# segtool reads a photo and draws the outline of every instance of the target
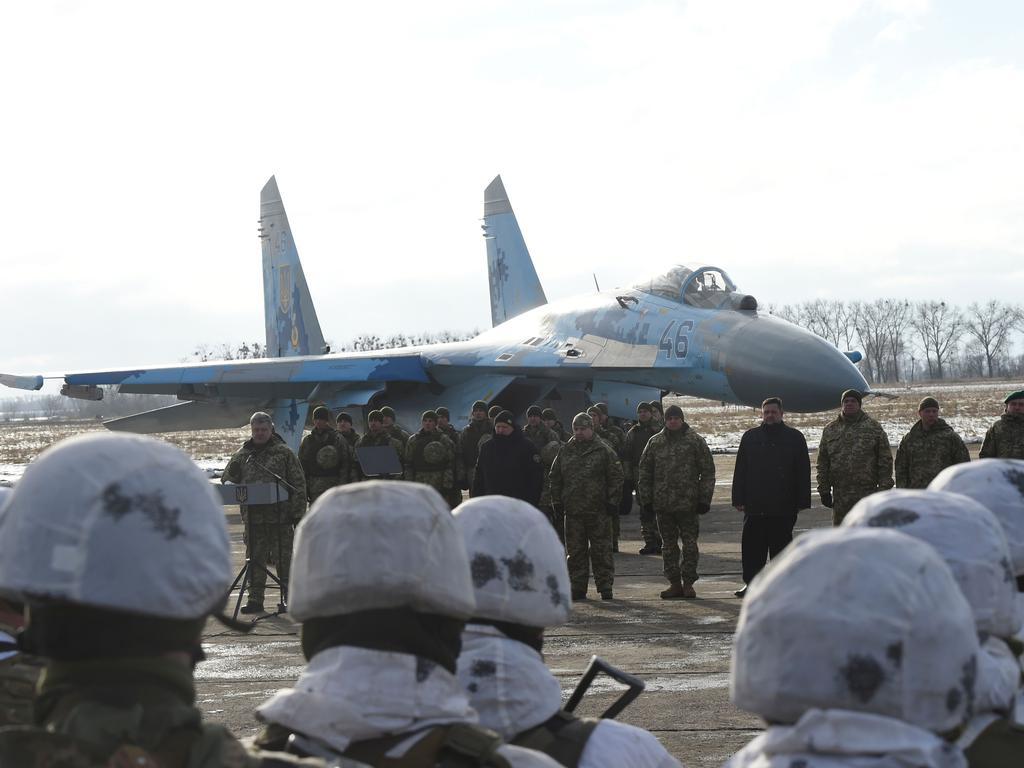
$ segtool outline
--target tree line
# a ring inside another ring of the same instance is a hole
[[[859,365],[867,380],[877,383],[932,379],[1018,376],[1024,374],[1024,353],[1014,352],[1014,342],[1024,330],[1024,307],[994,300],[972,303],[965,308],[942,301],[911,301],[904,299],[885,298],[871,301],[814,300],[779,306],[769,305],[769,312],[805,328],[824,338],[842,350],[861,350],[864,356]]]

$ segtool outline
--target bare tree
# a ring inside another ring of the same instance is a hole
[[[886,315],[888,311],[885,300],[876,300],[872,302],[854,302],[851,306],[852,316],[860,343],[864,349],[864,369],[870,379],[877,382],[885,381],[890,358],[889,339]]]
[[[885,299],[880,301],[883,313],[882,330],[886,337],[888,350],[891,360],[891,376],[893,381],[899,381],[900,377],[899,360],[905,349],[907,332],[911,324],[913,315],[912,306],[909,301],[894,299]]]
[[[930,374],[935,378],[944,379],[946,363],[955,351],[957,343],[964,332],[964,320],[961,311],[956,307],[945,302],[923,301],[915,304],[912,326],[921,342],[926,358]]]
[[[1004,355],[1008,347],[1012,330],[1024,326],[1024,313],[1020,308],[994,300],[990,300],[984,304],[973,303],[968,307],[965,319],[965,331],[981,345],[990,378],[994,376],[995,362]]]

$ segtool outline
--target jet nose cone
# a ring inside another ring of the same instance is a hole
[[[869,387],[860,372],[848,358],[825,340],[801,328],[773,317],[758,317],[738,329],[728,343],[725,369],[730,386],[739,399],[752,405],[758,405],[768,396],[779,396],[787,410],[803,412],[823,411],[837,407],[842,392],[847,389],[866,391]]]

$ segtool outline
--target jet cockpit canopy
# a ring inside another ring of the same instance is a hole
[[[757,310],[757,303],[754,297],[739,293],[734,283],[722,269],[710,265],[694,270],[682,265],[676,265],[665,272],[633,285],[636,290],[673,301],[704,309],[724,309]]]

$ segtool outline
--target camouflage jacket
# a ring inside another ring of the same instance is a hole
[[[356,448],[369,447],[390,446],[394,448],[400,460],[404,467],[404,450],[401,441],[391,436],[385,428],[376,433],[369,431],[359,439]],[[386,476],[392,478],[398,478],[398,474]],[[366,478],[359,467],[360,477]],[[357,468],[358,466],[358,456],[357,458]]]
[[[970,460],[968,450],[959,435],[943,420],[939,419],[931,429],[925,430],[920,419],[902,439],[896,452],[895,465],[895,485],[899,488],[925,489],[938,473],[948,466]]]
[[[464,466],[469,469],[475,467],[478,454],[478,443],[483,436],[493,434],[493,426],[490,420],[484,419],[480,421],[471,421],[461,430],[459,441],[459,447]]]
[[[555,459],[563,444],[556,439],[549,443],[540,450],[540,454],[542,470],[542,491],[540,499],[537,506],[542,509],[550,509],[551,503],[550,476],[550,469]]]
[[[1024,415],[1004,413],[997,422],[990,427],[986,434],[979,456],[983,458],[999,458],[1024,459]]]
[[[627,478],[635,483],[638,479],[640,460],[650,438],[659,432],[652,418],[646,423],[637,423],[626,433],[624,468],[627,474]]]
[[[650,438],[642,454],[637,481],[639,502],[643,505],[653,505],[655,512],[675,511],[695,514],[698,504],[711,504],[715,486],[715,468],[712,456],[704,438],[684,423],[682,428],[673,432],[665,428]]]
[[[200,711],[194,706],[195,690],[190,669],[161,659],[132,659],[50,664],[45,673],[37,700],[36,726],[0,729],[0,765],[33,768],[54,765],[82,768],[129,765],[141,768],[258,768],[262,766],[323,765],[318,761],[303,761],[278,753],[250,753],[224,726],[203,723]]]
[[[351,429],[347,432],[342,432],[338,429],[338,433],[348,444],[348,445],[354,449],[360,438],[360,434],[353,429]]]
[[[599,428],[595,428],[595,432],[611,446],[621,460],[624,456],[625,440],[625,434],[619,427],[612,425],[607,425]]]
[[[403,451],[411,435],[396,424],[392,424],[392,425],[384,427],[384,430],[401,443]]]
[[[291,487],[286,489],[289,495],[288,500],[279,504],[259,505],[246,505],[248,523],[297,523],[305,513],[307,497],[305,477],[298,459],[280,436],[274,433],[268,442],[261,446],[256,446],[250,439],[231,457],[223,473],[222,482],[245,483],[277,483],[276,475],[280,476]]]
[[[353,450],[342,434],[331,428],[320,432],[315,429],[303,438],[299,450],[298,457],[306,478],[319,477],[335,478],[338,485],[356,480],[355,457]],[[333,449],[326,452],[325,448]]]
[[[862,411],[850,418],[841,415],[824,427],[817,456],[817,485],[819,494],[835,492],[839,494],[851,490],[859,492],[889,489],[893,487],[893,456],[887,435],[879,423]]]
[[[5,652],[0,652],[0,727],[12,725],[28,725],[33,722],[32,713],[36,685],[43,667],[43,660],[38,657],[16,651],[9,654]],[[0,642],[14,642],[18,629],[0,620]]]
[[[523,434],[539,451],[552,441],[560,441],[558,436],[542,422],[536,426],[528,425],[524,426],[522,430]]]
[[[455,480],[455,447],[451,440],[440,430],[430,432],[422,430],[411,436],[406,446],[404,479],[427,484],[442,492],[451,489]]]
[[[613,449],[595,436],[594,440],[583,442],[573,437],[560,449],[551,466],[549,476],[551,504],[563,506],[566,516],[607,514],[609,508],[620,506],[623,475],[621,465]]]
[[[456,486],[461,488],[466,475],[465,470],[465,466],[462,455],[460,443],[460,434],[458,430],[450,424],[442,428],[440,426],[437,428],[451,440],[455,451],[455,463],[454,467]]]

